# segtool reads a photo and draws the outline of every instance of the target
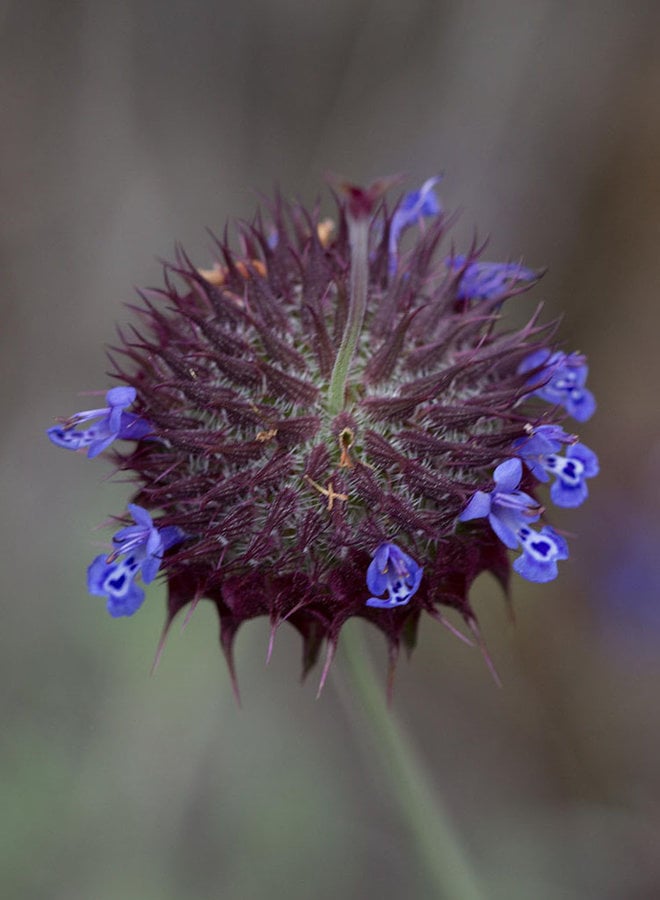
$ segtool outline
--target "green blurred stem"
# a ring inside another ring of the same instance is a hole
[[[347,320],[331,376],[328,392],[328,409],[331,415],[336,415],[344,409],[346,385],[352,360],[359,340],[366,311],[369,273],[368,246],[370,218],[353,219],[349,217],[349,241],[351,249],[351,265]]]
[[[341,642],[350,676],[353,697],[358,699],[371,729],[373,741],[378,748],[378,760],[382,765],[385,782],[389,787],[410,827],[418,855],[430,882],[436,888],[433,896],[450,900],[484,900],[485,896],[480,887],[455,831],[452,820],[428,774],[392,710],[387,708],[383,695],[383,687],[376,675],[366,646],[357,627],[343,628]],[[364,715],[354,717],[360,722],[364,721]]]

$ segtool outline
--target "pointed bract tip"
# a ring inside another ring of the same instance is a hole
[[[502,688],[502,682],[498,672],[490,655],[476,620],[471,617],[468,621],[468,625],[474,636],[477,644],[496,685],[498,688]]]
[[[235,666],[233,650],[233,642],[236,632],[235,628],[226,626],[221,618],[220,633],[220,642],[227,666],[229,672],[232,689],[237,706],[241,709],[242,705]]]
[[[150,670],[150,675],[154,676],[159,665],[165,646],[165,645],[173,619],[168,616],[159,640],[154,658]]]
[[[316,696],[317,701],[320,698],[336,651],[336,639],[328,638],[326,657]]]

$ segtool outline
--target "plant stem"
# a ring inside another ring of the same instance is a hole
[[[344,408],[346,385],[351,364],[359,339],[362,328],[367,302],[369,270],[368,245],[370,218],[357,218],[349,217],[349,241],[351,249],[351,264],[347,319],[332,373],[328,390],[328,410],[331,415],[336,415]]]
[[[434,785],[392,710],[387,708],[383,695],[384,691],[377,678],[365,644],[357,627],[344,627],[341,642],[351,680],[352,696],[360,701],[361,707],[355,721],[363,721],[365,713],[386,779],[411,830],[415,846],[429,881],[435,889],[433,896],[447,900],[484,900],[484,895],[456,834],[451,817],[443,805]]]

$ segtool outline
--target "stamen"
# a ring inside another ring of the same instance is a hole
[[[354,434],[351,428],[345,427],[339,435],[339,446],[341,451],[341,455],[339,463],[339,468],[353,468],[354,464],[349,453],[350,448],[353,444]]]
[[[328,498],[328,502],[327,507],[328,511],[332,511],[335,500],[348,501],[348,495],[335,492],[331,481],[327,482],[329,487],[325,488],[316,482],[309,476],[305,475],[304,477],[315,489]]]

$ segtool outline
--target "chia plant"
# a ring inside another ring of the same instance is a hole
[[[442,610],[455,609],[480,643],[477,621],[468,594],[479,574],[489,571],[508,593],[511,571],[535,583],[554,579],[569,550],[565,539],[547,523],[539,492],[552,477],[551,502],[574,508],[587,498],[587,480],[599,471],[596,455],[561,427],[568,415],[582,423],[595,411],[584,357],[555,346],[556,323],[541,324],[538,309],[521,329],[507,325],[502,307],[534,286],[541,273],[514,262],[485,262],[476,244],[463,254],[442,252],[450,223],[436,195],[436,177],[387,208],[387,179],[362,188],[338,180],[335,185],[336,215],[332,220],[278,196],[251,223],[237,223],[235,240],[217,240],[217,261],[210,270],[198,269],[181,249],[164,270],[164,287],[140,292],[136,326],[123,330],[111,351],[113,387],[106,394],[107,407],[77,413],[47,430],[53,444],[94,457],[104,453],[136,484],[130,505],[109,553],[97,556],[88,569],[89,593],[104,598],[113,617],[133,616],[145,600],[145,588],[161,572],[168,590],[165,630],[185,607],[189,616],[203,598],[214,604],[219,615],[221,644],[235,685],[232,649],[237,631],[245,621],[267,615],[271,624],[270,652],[277,629],[286,621],[302,635],[304,675],[326,646],[323,685],[345,621],[357,615],[381,630],[388,641],[391,675],[402,645],[411,651],[423,611],[453,630]]]

